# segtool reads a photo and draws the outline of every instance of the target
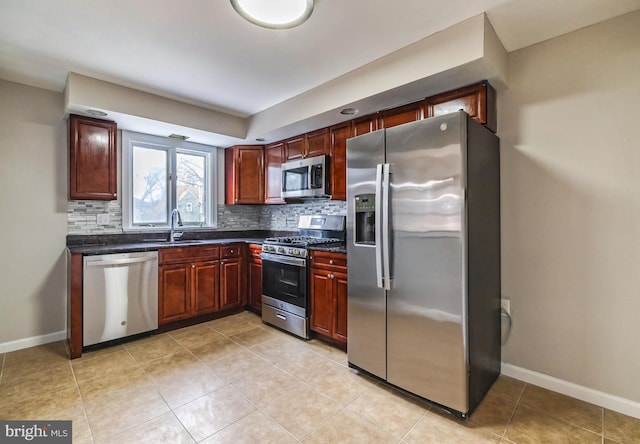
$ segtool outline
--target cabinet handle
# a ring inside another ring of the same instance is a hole
[[[332,265],[334,264],[334,261],[331,259],[330,258],[329,264]]]
[[[195,264],[192,264],[191,267],[194,268],[195,268]]]

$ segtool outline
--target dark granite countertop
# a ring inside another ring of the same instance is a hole
[[[322,246],[323,245],[314,246],[310,247],[310,251],[311,250],[330,252],[341,253],[346,254],[346,246],[347,245],[343,244],[342,245]]]
[[[99,235],[67,235],[67,247],[71,253],[80,253],[86,255],[92,255],[147,251],[153,251],[163,248],[170,248],[184,246],[238,243],[239,242],[261,244],[266,237],[289,236],[297,232],[284,231],[252,230],[254,231],[185,232],[184,239],[172,243],[167,241],[167,233],[146,233]]]

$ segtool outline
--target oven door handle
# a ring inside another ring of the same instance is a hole
[[[265,260],[284,264],[296,266],[301,267],[306,267],[306,259],[299,258],[295,258],[284,256],[267,253],[263,253],[260,255],[262,260]]]

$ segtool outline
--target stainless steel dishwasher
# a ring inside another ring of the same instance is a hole
[[[83,347],[157,329],[158,325],[158,251],[100,255],[83,257]]]

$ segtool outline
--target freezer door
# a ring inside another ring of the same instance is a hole
[[[396,386],[463,413],[468,411],[468,387],[465,324],[465,248],[464,229],[465,215],[464,151],[460,142],[465,139],[466,121],[462,112],[399,126],[386,130],[387,160],[392,169],[391,188],[392,259],[391,266],[393,275],[392,288],[387,294],[387,380]]]
[[[384,131],[377,131],[347,140],[347,253],[349,261],[348,273],[348,359],[350,363],[381,378],[386,378],[386,313],[385,290],[377,287],[376,276],[375,212],[376,168],[384,162]],[[358,201],[358,217],[356,222],[356,201]],[[360,230],[356,236],[356,224]]]

